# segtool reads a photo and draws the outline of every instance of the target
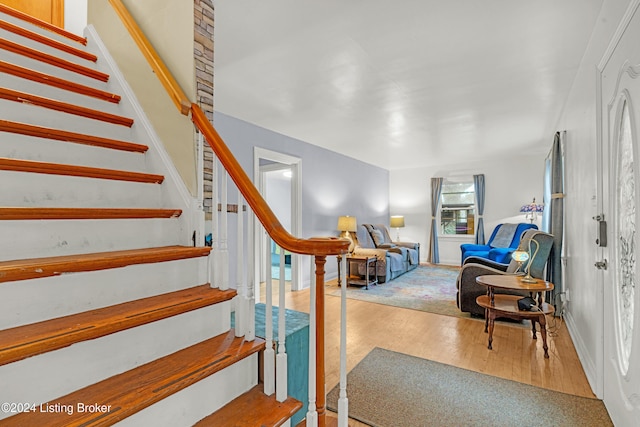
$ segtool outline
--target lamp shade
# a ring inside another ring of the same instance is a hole
[[[544,205],[540,204],[536,204],[535,199],[536,198],[534,198],[532,203],[525,205],[524,205],[520,208],[520,212],[523,213],[543,212],[544,208]]]
[[[337,231],[344,231],[353,232],[357,231],[357,228],[356,217],[348,216],[340,216],[338,219]]]
[[[398,216],[391,216],[390,221],[390,227],[395,228],[400,228],[405,226],[404,220],[404,216],[396,215]]]

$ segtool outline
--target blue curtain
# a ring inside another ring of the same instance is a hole
[[[430,243],[428,261],[435,264],[439,263],[438,239],[437,226],[437,214],[442,188],[443,178],[431,178],[431,224]]]
[[[555,284],[554,289],[551,293],[551,297],[550,302],[556,306],[559,302],[556,297],[563,292],[562,273],[562,252],[564,217],[564,158],[563,154],[564,132],[555,134],[553,146],[551,152],[551,197],[549,209],[550,209],[550,232],[554,237],[554,242],[547,267],[547,280]]]
[[[477,200],[477,229],[475,239],[475,243],[481,245],[485,245],[485,236],[484,231],[483,216],[485,200],[485,178],[484,174],[473,175],[476,196]]]
[[[551,159],[552,153],[550,151],[545,161],[544,177],[543,194],[543,203],[544,209],[542,214],[541,229],[547,233],[551,233],[551,207],[550,209],[551,201]]]

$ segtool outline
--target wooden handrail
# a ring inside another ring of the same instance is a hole
[[[184,92],[149,41],[143,33],[121,0],[108,0],[118,15],[150,65],[181,114],[185,115],[189,115],[190,104],[189,97],[186,96]]]
[[[209,144],[219,160],[225,168],[249,205],[264,227],[267,232],[276,243],[284,249],[294,253],[320,256],[335,255],[346,253],[349,245],[349,240],[329,237],[323,238],[300,239],[293,236],[284,228],[252,182],[200,108],[197,104],[191,104],[192,120]]]

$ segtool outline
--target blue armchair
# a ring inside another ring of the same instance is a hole
[[[497,263],[484,258],[468,257],[460,271],[456,282],[457,292],[457,304],[462,312],[468,312],[475,316],[484,316],[484,309],[476,303],[476,298],[481,295],[486,295],[487,287],[476,283],[476,277],[483,275],[521,274],[528,265],[519,266],[516,261],[510,260],[505,263]],[[553,244],[553,235],[538,230],[528,230],[523,233],[520,246],[521,250],[529,250],[528,243],[530,239],[536,240],[539,246],[535,257],[529,268],[530,276],[540,279],[544,278],[544,273]],[[527,296],[528,292],[522,292],[502,289],[495,292],[502,293]]]
[[[461,265],[464,264],[465,259],[471,256],[483,258],[500,263],[509,263],[511,255],[519,245],[521,236],[523,232],[529,229],[538,229],[537,225],[530,223],[520,223],[518,224],[499,224],[493,231],[486,245],[466,244],[461,244]]]

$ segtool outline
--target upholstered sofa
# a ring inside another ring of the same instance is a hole
[[[461,266],[468,257],[479,257],[500,263],[509,263],[511,255],[519,245],[522,233],[529,229],[538,229],[537,225],[530,223],[506,224],[498,224],[493,231],[486,245],[480,245],[468,243],[460,245],[461,253]]]
[[[391,280],[405,273],[414,269],[418,266],[420,258],[420,247],[419,243],[407,242],[393,242],[385,225],[381,224],[360,224],[357,230],[357,239],[353,254],[357,256],[376,256],[378,260],[376,273],[379,284]],[[358,263],[358,274],[364,275],[366,272],[362,263]]]
[[[487,294],[487,287],[476,282],[476,277],[483,275],[523,274],[526,264],[520,267],[514,259],[507,263],[498,263],[481,257],[467,257],[459,273],[456,284],[457,290],[457,304],[462,312],[468,312],[474,316],[484,316],[485,310],[476,303],[476,297]],[[553,235],[534,229],[528,229],[521,237],[519,248],[528,252],[530,239],[534,239],[539,245],[535,258],[531,263],[529,271],[532,277],[540,279],[544,278],[544,272],[553,244]],[[495,293],[501,293],[525,296],[529,293],[500,289],[496,289]],[[532,252],[535,252],[535,243],[532,247]]]

